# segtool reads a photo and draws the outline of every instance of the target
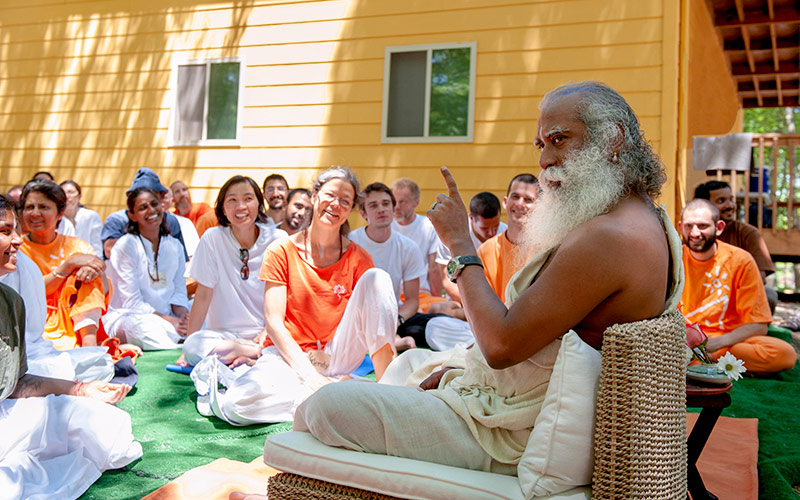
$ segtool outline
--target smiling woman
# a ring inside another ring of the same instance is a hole
[[[397,325],[397,303],[388,273],[374,267],[372,259],[365,250],[345,237],[347,219],[361,195],[357,179],[349,169],[334,167],[321,173],[313,185],[311,224],[307,229],[275,242],[266,249],[259,278],[264,284],[265,347],[254,366],[232,382],[225,394],[211,398],[214,414],[235,425],[291,420],[298,404],[319,387],[345,378],[362,363],[365,351],[370,353],[378,380],[394,356],[394,337]],[[204,393],[200,386],[216,390],[216,377],[201,381],[193,374],[198,392]],[[206,371],[198,365],[194,373]]]
[[[50,181],[35,180],[27,183],[19,200],[22,207],[22,222],[26,232],[22,251],[34,261],[43,274],[47,296],[47,322],[43,337],[52,340],[58,350],[68,350],[80,346],[97,345],[97,330],[102,310],[106,308],[105,298],[109,289],[105,277],[105,263],[94,255],[94,251],[89,244],[78,238],[57,234],[56,229],[66,207],[67,198],[62,188]]]
[[[184,278],[185,260],[180,242],[169,234],[159,196],[149,188],[139,187],[129,191],[127,203],[129,216],[127,234],[118,240],[111,251],[109,277],[116,290],[107,313],[103,318],[103,323],[108,335],[148,350],[179,348],[179,340],[187,333],[188,321],[188,302],[186,286]]]
[[[189,336],[183,346],[184,356],[178,363],[194,365],[213,353],[226,365],[253,364],[260,355],[262,343],[266,334],[264,330],[264,284],[258,280],[258,274],[267,246],[277,239],[284,239],[288,234],[268,223],[262,192],[252,178],[237,175],[228,180],[219,191],[215,209],[220,225],[205,232],[188,267],[187,275],[197,281],[198,285],[190,315],[188,330]]]

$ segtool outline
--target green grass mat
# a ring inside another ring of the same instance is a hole
[[[208,463],[221,457],[248,462],[261,455],[266,435],[287,431],[292,425],[288,423],[245,427],[233,427],[215,418],[201,416],[195,409],[196,392],[189,376],[166,371],[164,366],[176,360],[181,351],[145,352],[136,363],[141,377],[134,391],[117,406],[131,414],[134,437],[142,444],[143,456],[123,469],[106,472],[80,499],[125,500],[138,499],[171,481],[188,470]]]
[[[723,411],[723,416],[738,418],[758,418],[759,451],[758,456],[759,500],[798,500],[800,496],[793,490],[793,486],[800,484],[800,413],[797,408],[800,401],[800,365],[796,364],[793,370],[766,377],[753,378],[747,377],[736,381],[731,392],[732,404]],[[769,335],[791,342],[791,331],[770,326]]]

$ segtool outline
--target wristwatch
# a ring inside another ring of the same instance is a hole
[[[465,256],[458,256],[451,258],[446,267],[447,276],[451,282],[456,283],[459,276],[465,267],[472,265],[476,265],[482,268],[484,267],[480,258],[476,255],[467,255]]]

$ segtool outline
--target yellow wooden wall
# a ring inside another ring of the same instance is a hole
[[[249,173],[260,183],[269,172],[282,172],[293,185],[308,185],[316,171],[334,163],[354,166],[363,183],[411,176],[423,186],[422,209],[443,189],[437,167],[450,165],[466,198],[483,189],[503,195],[509,178],[523,171],[538,173],[538,156],[533,147],[539,101],[546,91],[569,80],[600,79],[621,91],[640,116],[646,134],[663,157],[671,178],[662,199],[674,212],[678,109],[680,5],[668,0],[336,0],[304,1],[100,0],[96,1],[4,0],[0,4],[0,190],[24,181],[38,170],[50,170],[60,181],[71,177],[85,187],[85,202],[105,215],[124,204],[124,193],[136,169],[145,165],[158,171],[164,183],[181,178],[191,187],[195,200],[213,201],[217,188],[233,173]],[[474,142],[454,144],[380,144],[384,50],[386,46],[477,41],[477,65]],[[171,99],[169,74],[176,59],[235,56],[245,57],[243,135],[240,148],[167,147]]]

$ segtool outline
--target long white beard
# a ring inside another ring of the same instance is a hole
[[[606,212],[619,202],[625,190],[625,183],[621,165],[610,163],[604,148],[590,146],[571,155],[558,167],[550,167],[541,172],[539,179],[542,192],[527,217],[522,235],[522,241],[525,251],[520,253],[520,258],[527,260],[540,253],[557,247],[571,231],[585,222]]]

